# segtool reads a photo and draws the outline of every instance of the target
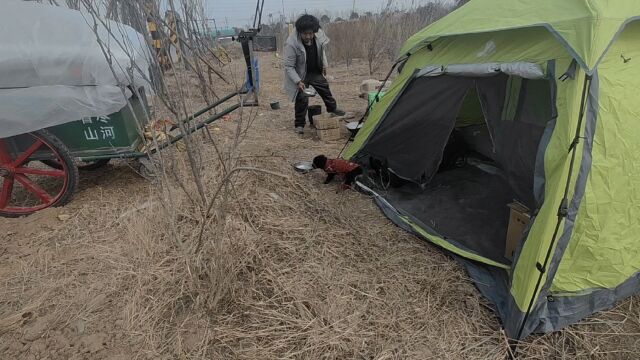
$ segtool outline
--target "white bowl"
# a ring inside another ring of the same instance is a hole
[[[307,173],[315,168],[313,168],[313,163],[309,161],[303,161],[301,162],[300,162],[293,164],[294,169],[299,172],[302,173]]]
[[[363,126],[363,124],[358,122],[351,122],[346,125],[346,126],[349,130],[353,131],[357,129],[361,129]]]
[[[304,96],[308,97],[312,97],[316,96],[317,93],[315,89],[313,88],[305,88],[305,90],[303,92]]]

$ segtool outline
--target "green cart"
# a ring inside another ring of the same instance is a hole
[[[70,201],[78,186],[79,170],[93,170],[105,165],[112,159],[139,159],[142,165],[148,164],[146,160],[154,153],[171,145],[183,138],[184,134],[173,137],[150,150],[143,151],[145,140],[141,126],[145,125],[142,120],[147,118],[145,109],[147,102],[142,90],[140,98],[134,96],[130,101],[130,105],[111,115],[81,119],[33,132],[0,139],[0,176],[2,183],[0,190],[0,216],[11,217],[26,215],[53,206],[62,206]],[[238,92],[227,96],[183,120],[190,132],[194,132],[232,112],[239,108],[241,102],[230,105],[224,110],[201,121],[196,119],[242,93]]]

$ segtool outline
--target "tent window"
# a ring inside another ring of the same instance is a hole
[[[511,76],[507,79],[506,89],[505,100],[501,118],[502,121],[515,121],[517,113],[520,97],[522,91],[523,85],[523,80],[521,77]]]
[[[553,108],[552,101],[552,89],[548,80],[524,80],[522,86],[522,90],[518,107],[517,116],[517,121],[536,126],[545,127],[547,123],[552,117],[552,112]]]
[[[456,127],[463,127],[475,125],[481,125],[485,124],[485,119],[483,115],[480,101],[475,86],[472,86],[469,90],[462,104],[462,106],[456,120]]]
[[[551,118],[551,114],[552,104],[550,103],[551,93],[551,88],[547,80],[530,80],[515,76],[510,76],[506,82],[506,87],[504,103],[500,120],[512,122],[516,121],[539,126],[546,126],[546,122]]]

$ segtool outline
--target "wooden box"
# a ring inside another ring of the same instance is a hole
[[[337,129],[339,126],[339,121],[337,117],[333,117],[329,115],[323,115],[319,116],[315,116],[313,120],[314,121],[314,125],[318,130]]]
[[[341,138],[341,134],[340,129],[336,127],[336,128],[322,130],[318,129],[317,132],[319,139],[325,141],[331,141],[340,140]]]

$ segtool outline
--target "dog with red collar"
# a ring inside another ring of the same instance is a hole
[[[323,169],[327,175],[327,177],[324,184],[329,184],[334,179],[336,175],[341,177],[343,179],[342,188],[345,189],[350,188],[354,183],[357,176],[362,174],[363,172],[362,168],[358,164],[342,159],[330,159],[323,155],[318,155],[313,160],[313,169]]]

